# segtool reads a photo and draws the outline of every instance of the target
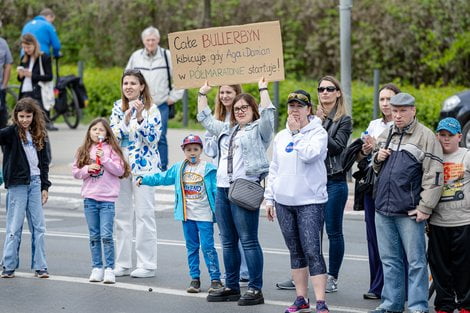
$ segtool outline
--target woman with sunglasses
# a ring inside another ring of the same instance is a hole
[[[280,228],[290,253],[291,271],[296,291],[296,299],[293,304],[286,309],[285,313],[304,312],[310,312],[310,304],[308,300],[308,281],[309,275],[312,283],[316,300],[316,313],[329,313],[328,307],[325,302],[326,274],[326,265],[322,254],[321,243],[321,235],[323,228],[325,207],[328,199],[327,188],[327,175],[324,161],[326,157],[328,136],[319,118],[312,115],[312,106],[309,93],[303,90],[298,90],[288,95],[288,110],[287,127],[276,135],[273,142],[273,157],[270,166],[267,187],[265,193],[267,218],[271,222],[277,215]]]
[[[159,172],[160,159],[157,147],[161,132],[161,119],[159,109],[152,101],[147,83],[139,70],[125,70],[121,80],[121,99],[114,103],[110,120],[111,127],[131,168],[131,175],[120,180],[120,193],[115,206],[116,241],[115,276],[129,276],[141,278],[155,276],[155,271],[157,267],[157,234],[154,210],[154,189],[149,186],[136,187],[135,180],[139,175],[147,175]],[[135,217],[135,251],[137,262],[135,270],[131,272],[132,264],[132,242],[134,230],[132,225]]]
[[[254,181],[259,181],[267,174],[269,167],[266,151],[272,139],[274,124],[274,112],[275,108],[271,102],[267,88],[267,82],[262,78],[258,83],[261,101],[259,108],[254,98],[248,94],[239,94],[232,102],[230,122],[219,121],[213,117],[207,103],[207,94],[211,88],[207,83],[200,88],[198,98],[198,120],[209,131],[218,138],[219,164],[217,172],[216,218],[221,235],[226,276],[226,287],[210,292],[206,301],[213,302],[238,301],[238,305],[253,305],[265,303],[262,292],[263,254],[258,239],[259,209],[254,211],[240,207],[228,199],[228,192],[231,182],[238,178],[243,178]],[[239,283],[240,257],[238,246],[239,239],[245,253],[249,274],[248,290],[241,296]],[[233,169],[230,175],[229,168]]]
[[[343,171],[341,159],[341,154],[347,146],[349,138],[352,132],[352,122],[351,117],[347,114],[344,97],[339,81],[335,78],[331,76],[326,76],[320,79],[317,87],[319,104],[317,108],[317,116],[322,120],[322,124],[328,135],[328,151],[325,163],[327,171],[327,184],[328,200],[325,212],[325,220],[326,230],[329,241],[329,257],[328,276],[326,293],[337,292],[338,276],[344,255],[343,216],[344,210],[348,196],[348,186],[346,180],[346,172]]]
[[[222,85],[218,87],[218,91],[215,100],[214,116],[217,120],[225,122],[230,122],[232,104],[236,96],[242,93],[242,89],[241,85],[238,84],[234,85]],[[214,164],[218,165],[219,156],[217,137],[212,134],[208,131],[206,131],[205,136],[204,153],[213,159]],[[240,242],[238,244],[241,258],[240,273],[240,287],[246,287],[249,281],[249,275],[245,256]]]

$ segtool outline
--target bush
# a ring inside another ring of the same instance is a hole
[[[105,68],[97,68],[85,67],[84,82],[88,92],[89,100],[88,106],[84,111],[86,116],[85,120],[99,116],[109,117],[114,102],[121,97],[120,92],[120,82],[123,69],[119,67]],[[442,103],[446,98],[465,89],[465,87],[457,86],[438,87],[434,86],[421,86],[417,88],[410,85],[402,85],[398,84],[402,91],[410,93],[416,98],[417,108],[417,114],[419,121],[431,128],[436,127]],[[353,127],[361,131],[365,130],[373,117],[373,87],[364,82],[356,81],[352,83],[352,101]],[[304,89],[310,93],[315,107],[318,101],[316,89],[316,81],[310,80],[297,80],[293,78],[288,78],[279,84],[279,100],[280,104],[278,109],[279,119],[279,129],[283,128],[286,122],[287,112],[286,100],[289,93],[298,89]],[[197,96],[198,88],[188,89],[188,119],[190,127],[199,126],[196,121],[197,107]],[[176,117],[170,122],[170,127],[182,127],[183,115],[183,103],[179,100],[176,104]],[[243,84],[243,91],[252,95],[259,101],[258,83]],[[61,76],[72,74],[77,75],[76,66],[65,65],[60,68]],[[208,95],[209,105],[213,108],[217,88],[213,87]],[[10,84],[19,84],[16,80],[16,73],[14,68],[10,80]],[[274,83],[269,83],[269,91],[274,103]]]

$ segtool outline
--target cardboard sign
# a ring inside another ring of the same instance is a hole
[[[263,75],[267,81],[277,81],[284,80],[284,70],[282,41],[279,21],[234,26],[210,28],[171,33],[168,36],[173,68],[173,81],[176,88],[200,88],[206,80],[213,86],[218,85],[240,84],[258,81]]]

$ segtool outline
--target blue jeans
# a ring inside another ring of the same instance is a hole
[[[29,185],[19,185],[9,186],[7,197],[7,210],[6,231],[2,262],[3,266],[6,270],[16,270],[19,266],[19,252],[23,225],[25,217],[27,218],[29,227],[31,233],[32,249],[32,256],[31,269],[38,270],[43,269],[47,269],[44,234],[46,229],[42,205],[41,186],[40,176],[32,176]]]
[[[346,181],[340,181],[328,180],[327,185],[328,201],[325,208],[325,220],[326,230],[329,241],[329,259],[328,274],[336,278],[338,278],[340,268],[343,260],[345,248],[344,246],[343,227],[343,220],[344,210],[348,195],[348,187]]]
[[[234,290],[239,290],[240,268],[241,258],[238,247],[239,239],[245,253],[247,265],[249,273],[249,282],[248,286],[255,289],[261,290],[263,281],[262,279],[263,269],[263,253],[258,240],[259,210],[251,211],[240,207],[232,203],[228,199],[228,188],[217,187],[216,202],[216,209],[215,213],[217,222],[220,230],[223,249],[223,256],[226,273],[226,287],[230,288]]]
[[[161,171],[166,171],[168,164],[168,151],[167,134],[169,114],[169,105],[165,102],[158,106],[160,112],[162,125],[161,123],[161,133],[160,138],[158,144],[158,149],[160,157],[161,163]]]
[[[114,202],[97,201],[89,198],[85,198],[84,203],[84,211],[89,231],[89,242],[92,259],[92,268],[103,268],[102,255],[102,245],[104,254],[106,268],[114,268],[115,259],[113,233],[113,225],[115,213],[115,206]]]
[[[211,280],[220,280],[220,271],[218,257],[214,244],[214,239],[213,222],[210,222],[188,220],[182,222],[184,235],[186,242],[186,246],[188,258],[189,272],[192,279],[200,278],[200,271],[199,267],[200,263],[199,256],[199,247],[201,247],[206,265],[208,269]]]
[[[377,235],[379,250],[383,266],[384,280],[384,284],[381,297],[382,301],[380,308],[393,311],[403,311],[406,297],[404,253],[409,264],[408,275],[408,310],[413,311],[418,310],[428,312],[428,275],[426,255],[426,247],[424,230],[425,222],[418,223],[414,220],[408,217],[398,216],[385,216],[376,211],[375,219],[377,230]]]

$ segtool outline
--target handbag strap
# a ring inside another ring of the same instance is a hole
[[[232,178],[233,174],[233,141],[239,130],[239,126],[237,125],[234,131],[230,137],[229,144],[227,160],[227,173],[229,177],[229,182],[231,183],[233,182]],[[258,181],[256,182],[260,183],[265,180],[265,178],[267,175],[267,173],[262,173],[264,174],[261,174]]]
[[[42,63],[42,58],[40,54],[38,58],[39,59],[40,73],[41,77],[42,76],[45,74]]]
[[[229,144],[227,160],[227,173],[229,177],[229,181],[230,183],[232,182],[233,166],[233,144],[234,138],[238,132],[239,131],[239,127],[238,124],[235,128],[234,132],[231,135],[229,140]]]
[[[169,64],[167,55],[166,50],[167,49],[161,48],[163,49],[163,53],[165,61],[166,68],[168,81],[168,87],[170,92],[172,91],[171,76]]]

